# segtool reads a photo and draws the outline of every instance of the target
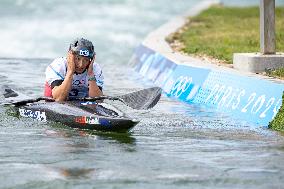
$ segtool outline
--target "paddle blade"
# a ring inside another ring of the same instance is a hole
[[[3,93],[4,98],[8,98],[15,97],[19,96],[18,93],[17,93],[11,89],[10,88],[6,88],[5,90],[4,88],[4,95]]]
[[[53,100],[55,99],[48,97],[42,97],[32,98],[24,94],[14,90],[14,89],[9,88],[8,86],[5,86],[1,88],[1,92],[4,98],[4,101],[0,102],[0,105],[7,105],[22,106],[27,104],[28,103],[32,103],[37,102],[43,100],[51,102],[55,101]]]
[[[1,105],[10,104],[14,102],[19,101],[30,99],[31,97],[28,96],[19,92],[14,90],[7,86],[2,86],[1,88],[0,86],[1,96],[0,94],[1,101],[0,103]]]
[[[119,96],[117,97],[119,98],[127,105],[134,109],[149,109],[155,106],[159,100],[161,96],[162,89],[159,87],[153,87],[151,88],[145,89],[131,93],[125,95]]]

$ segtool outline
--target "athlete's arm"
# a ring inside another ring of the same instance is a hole
[[[58,86],[55,86],[52,90],[52,95],[56,102],[57,101],[63,101],[67,100],[70,91],[72,86],[73,77],[74,71],[75,73],[75,69],[74,54],[70,51],[68,52],[67,61],[67,72],[63,82]]]
[[[89,97],[93,97],[102,96],[103,94],[103,93],[99,87],[98,86],[96,82],[95,76],[93,70],[93,65],[95,58],[96,57],[94,57],[90,65],[89,64],[88,72],[88,76],[89,80],[88,78],[89,90]]]
[[[89,97],[93,97],[102,96],[103,94],[99,87],[97,85],[95,80],[90,80],[88,81],[89,85]],[[92,76],[88,76],[91,78],[92,78]]]

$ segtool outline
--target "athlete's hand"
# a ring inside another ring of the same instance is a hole
[[[95,58],[96,57],[94,57],[91,62],[88,68],[88,74],[89,76],[93,76],[94,74],[93,69],[93,65]]]
[[[67,60],[67,71],[71,72],[73,74],[75,71],[75,55],[72,51],[68,51]]]

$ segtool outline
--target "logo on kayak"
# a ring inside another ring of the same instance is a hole
[[[46,116],[44,111],[37,111],[21,108],[19,108],[19,112],[22,117],[27,117],[38,120],[44,122],[46,122],[47,121]]]
[[[77,117],[75,118],[75,122],[83,124],[100,124],[99,119],[99,118],[88,116],[80,116],[82,117]]]
[[[84,105],[90,105],[97,104],[97,102],[92,102],[88,101],[86,102],[82,102],[79,104]]]

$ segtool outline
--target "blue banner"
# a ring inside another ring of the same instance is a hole
[[[187,103],[200,104],[211,107],[216,108],[216,110],[230,114],[231,118],[241,119],[260,126],[267,126],[277,113],[282,103],[282,95],[284,88],[284,84],[277,83],[272,81],[254,77],[249,77],[245,75],[203,68],[194,67],[187,65],[180,65],[166,58],[160,54],[146,47],[141,45],[137,50],[134,56],[135,58],[136,70],[141,74],[163,88],[167,95],[171,97],[177,98]]]

